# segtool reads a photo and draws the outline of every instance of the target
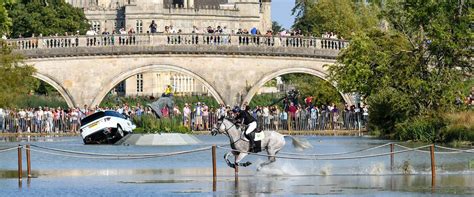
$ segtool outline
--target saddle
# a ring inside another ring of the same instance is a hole
[[[261,142],[264,138],[264,132],[262,132],[262,129],[257,128],[248,135],[245,134],[245,133],[247,126],[242,125],[241,128],[242,133],[241,134],[241,139],[248,142],[251,141],[248,139],[252,138],[254,139],[253,142],[254,142],[253,151],[251,152],[256,153],[257,153],[262,151]]]

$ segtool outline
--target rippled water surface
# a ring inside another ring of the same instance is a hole
[[[394,169],[390,170],[390,156],[348,160],[301,160],[279,159],[273,164],[257,172],[254,165],[264,162],[266,158],[252,155],[245,159],[254,163],[248,168],[240,168],[238,180],[234,176],[234,170],[228,167],[222,157],[228,150],[217,149],[217,183],[213,184],[212,173],[211,150],[189,154],[158,158],[123,160],[106,160],[91,158],[79,158],[48,154],[35,151],[40,149],[32,147],[32,177],[29,181],[26,177],[26,160],[23,166],[25,177],[20,185],[17,178],[17,150],[0,153],[0,196],[151,196],[166,195],[217,196],[240,195],[277,195],[281,196],[296,195],[319,195],[406,196],[419,196],[474,195],[474,169],[469,167],[469,162],[474,160],[474,153],[450,154],[436,155],[437,178],[432,188],[430,157],[429,153],[411,152],[396,154]],[[80,137],[72,137],[0,138],[0,150],[20,144],[29,144],[52,148],[94,153],[122,154],[163,153],[195,149],[210,146],[214,144],[223,145],[229,142],[225,136],[196,136],[203,142],[199,145],[185,146],[84,146]],[[297,153],[314,154],[345,152],[359,150],[386,144],[389,141],[355,137],[303,137],[310,141],[314,148]],[[353,157],[390,152],[389,145],[378,149],[346,155],[338,155],[330,157]],[[296,153],[288,142],[283,152]],[[403,150],[397,146],[395,151]]]

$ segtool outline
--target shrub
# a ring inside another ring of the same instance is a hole
[[[134,133],[189,133],[190,129],[186,127],[182,124],[181,119],[180,117],[164,118],[159,119],[152,115],[151,115],[146,114],[139,117],[134,117],[133,120],[134,124],[138,127],[137,128]]]
[[[370,96],[367,100],[369,107],[370,120],[369,121],[369,129],[378,131],[375,133],[380,133],[381,137],[393,137],[393,133],[395,129],[396,124],[401,123],[407,120],[410,116],[414,114],[414,109],[410,108],[410,103],[409,99],[400,92],[393,89],[385,89],[376,94]]]
[[[474,111],[467,111],[463,112],[460,112],[448,114],[446,116],[447,125],[446,128],[442,129],[440,133],[440,140],[444,142],[463,141],[467,141],[474,142]]]
[[[437,136],[440,131],[445,125],[445,121],[441,117],[434,115],[426,115],[422,116],[418,116],[407,120],[403,122],[396,125],[395,134],[395,138],[399,140],[408,140],[428,142],[433,142],[436,140]]]

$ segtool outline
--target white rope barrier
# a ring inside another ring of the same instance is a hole
[[[440,146],[436,145],[434,146],[442,149],[453,150],[449,152],[443,151],[439,151],[433,153],[437,154],[452,154],[469,153],[474,153],[473,149],[467,150],[458,149],[445,147]],[[410,149],[411,148],[401,145],[397,144],[393,144],[398,147],[406,149]],[[423,153],[430,153],[430,151],[419,150],[415,150],[415,151]]]
[[[85,152],[75,151],[60,149],[46,147],[34,145],[30,145],[33,147],[44,149],[57,152],[61,152],[69,154],[84,155],[98,156],[109,157],[151,157],[167,155],[169,153],[156,153],[136,154],[113,154],[97,153]],[[207,147],[205,148],[209,149],[212,147]]]
[[[19,147],[12,147],[10,148],[2,149],[1,148],[0,153],[9,151],[17,149]]]
[[[417,150],[431,146],[432,145],[426,145],[424,146],[419,147],[415,148],[412,148],[405,150],[391,152],[378,154],[374,154],[362,156],[347,157],[343,157],[323,158],[319,158],[313,157],[315,158],[303,157],[297,157],[281,156],[277,156],[275,155],[271,157],[286,159],[305,160],[344,160],[361,159],[375,157],[385,156],[393,154],[397,154],[412,151]],[[257,153],[250,153],[248,152],[231,149],[218,146],[218,148],[223,149],[229,150],[237,152],[252,154],[253,155],[267,157],[272,155],[268,155]]]
[[[46,154],[61,156],[78,158],[95,159],[105,159],[116,160],[120,160],[145,159],[152,158],[165,157],[177,155],[186,154],[197,152],[206,151],[211,149],[211,147],[203,147],[205,148],[201,148],[192,150],[184,151],[180,151],[168,153],[163,153],[143,155],[137,156],[139,155],[132,156],[122,155],[108,156],[98,155],[92,156],[88,156],[88,154],[73,154],[65,153],[67,154],[53,152],[29,148],[29,150]],[[24,148],[27,149],[28,151],[28,148]],[[61,151],[56,151],[59,152]]]
[[[435,147],[437,147],[441,149],[451,150],[453,151],[467,153],[474,153],[474,149],[459,149],[446,147],[438,145],[435,145]]]
[[[351,154],[353,153],[364,152],[380,148],[390,145],[392,143],[389,143],[385,144],[374,147],[363,149],[358,150],[354,151],[344,152],[336,153],[318,154],[313,154],[295,153],[283,152],[279,152],[279,154],[290,155],[308,156],[327,156],[342,155]]]

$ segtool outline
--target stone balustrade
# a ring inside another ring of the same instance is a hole
[[[57,37],[39,37],[15,39],[11,39],[7,40],[8,45],[14,48],[17,52],[21,53],[30,58],[57,56],[105,55],[110,54],[144,54],[167,53],[207,53],[230,54],[249,54],[283,56],[313,56],[334,59],[340,50],[348,46],[348,41],[324,38],[306,37],[270,36],[259,36],[236,34],[230,35],[216,34],[117,34],[115,35],[79,36]]]

